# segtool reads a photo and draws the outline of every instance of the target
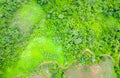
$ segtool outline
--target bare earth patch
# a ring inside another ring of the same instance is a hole
[[[105,61],[102,61],[98,64],[91,66],[87,65],[83,66],[78,66],[77,64],[72,66],[67,70],[66,75],[67,73],[67,78],[115,78],[114,75],[112,64],[112,60],[109,58],[107,56]]]
[[[44,76],[40,75],[36,75],[34,76],[29,77],[31,78],[44,78]]]

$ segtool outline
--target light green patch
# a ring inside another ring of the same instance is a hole
[[[64,63],[64,59],[62,49],[62,47],[54,43],[53,43],[51,39],[48,39],[44,37],[38,37],[40,38],[35,38],[32,40],[30,42],[26,48],[23,52],[17,65],[16,66],[16,67],[9,69],[8,70],[8,77],[9,75],[13,76],[21,74],[29,71],[36,67],[43,62],[49,61],[58,62],[58,63],[63,65]]]
[[[98,38],[99,38],[102,32],[102,30],[101,25],[97,22],[93,23],[90,27],[94,32],[94,33],[97,37]]]
[[[12,22],[12,26],[18,26],[21,30],[22,31],[25,33],[28,33],[30,31],[31,27],[32,26],[36,23],[41,21],[44,20],[45,16],[45,14],[40,6],[34,3],[34,2],[30,2],[26,4],[23,4],[23,5],[16,13],[14,17]]]

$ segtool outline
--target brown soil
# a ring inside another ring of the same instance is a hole
[[[34,76],[29,77],[31,78],[44,78],[44,76],[40,75],[36,75]]]
[[[89,65],[81,66],[76,65],[72,66],[67,70],[66,75],[67,73],[67,78],[115,78],[114,75],[113,68],[112,67],[112,63],[111,58],[110,60],[107,56],[106,59],[107,57],[106,61],[102,61],[98,64],[90,66]]]

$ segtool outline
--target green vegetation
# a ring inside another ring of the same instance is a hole
[[[81,66],[86,64],[90,64],[90,65],[98,63],[101,60],[100,57],[102,54],[106,54],[110,55],[113,59],[116,78],[120,78],[119,55],[120,57],[120,0],[17,0],[13,1],[9,0],[8,1],[4,0],[0,0],[0,77],[4,78],[5,77],[9,78],[15,76],[26,73],[31,73],[31,70],[38,67],[42,62],[46,62],[48,61],[55,62],[59,65],[52,65],[48,64],[48,68],[50,65],[50,70],[52,74],[53,72],[52,78],[64,78],[63,76],[65,75],[61,67],[68,67],[70,65],[75,61],[78,61]],[[60,64],[61,66],[60,68],[59,66]]]

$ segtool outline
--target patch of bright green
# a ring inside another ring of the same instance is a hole
[[[40,38],[35,38],[29,42],[28,46],[26,48],[23,52],[21,56],[19,61],[18,62],[15,67],[8,69],[8,74],[7,72],[8,76],[10,76],[8,75],[13,76],[18,75],[29,71],[35,68],[41,64],[43,62],[50,61],[57,62],[62,65],[64,64],[64,58],[62,48],[61,46],[56,44],[51,41],[53,40],[43,37],[38,37]]]

